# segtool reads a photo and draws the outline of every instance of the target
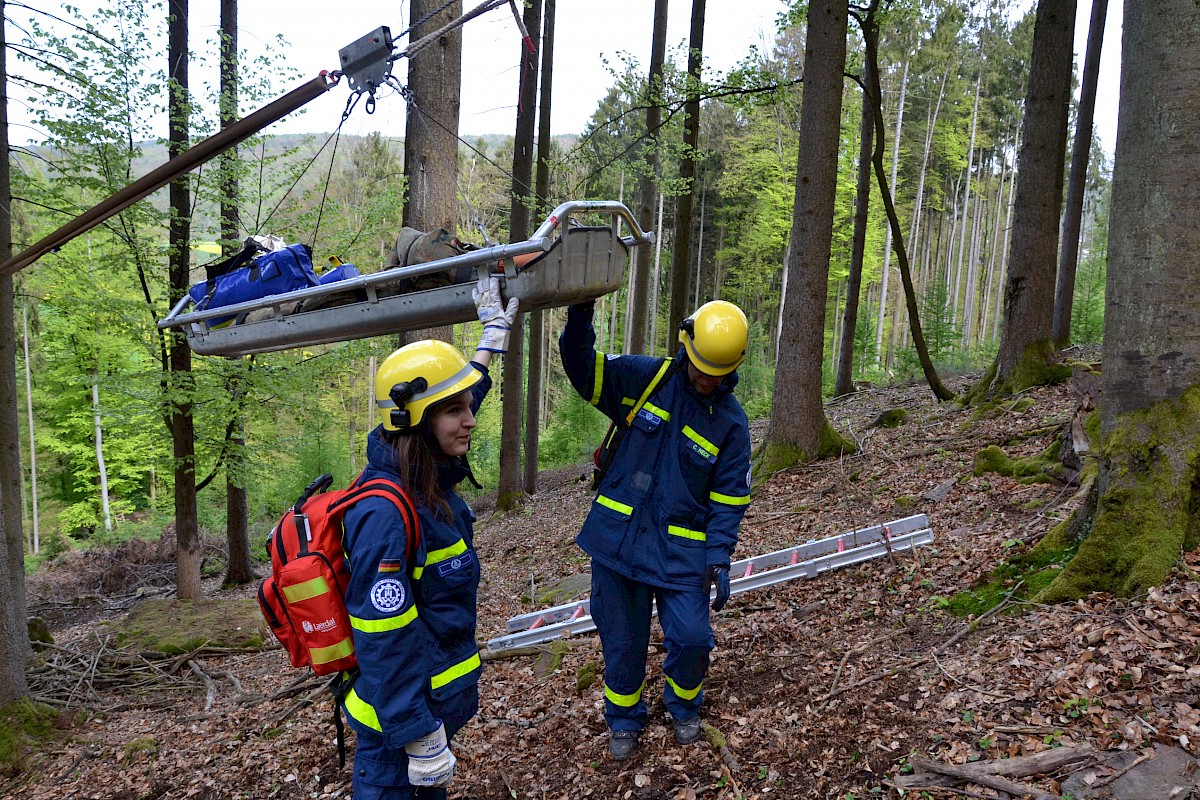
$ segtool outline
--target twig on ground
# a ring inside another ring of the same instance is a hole
[[[205,712],[210,711],[215,699],[217,689],[215,683],[212,679],[195,660],[189,659],[187,663],[193,673],[199,677],[204,682],[206,689],[206,699],[204,709]]]

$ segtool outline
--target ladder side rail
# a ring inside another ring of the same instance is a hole
[[[781,550],[736,561],[731,564],[731,578],[735,580],[744,575],[747,567],[752,566],[752,573],[773,567],[791,564],[794,555],[813,557],[836,551],[838,542],[853,537],[863,541],[852,546],[859,547],[872,541],[882,540],[885,526],[894,538],[928,527],[928,520],[926,514],[918,514],[805,543]],[[581,607],[590,614],[589,600],[581,599],[541,610],[515,616],[509,619],[506,624],[508,631],[523,631],[539,617],[543,617],[546,622],[555,622],[568,617]]]
[[[734,562],[730,569],[731,579],[745,575],[747,567],[751,567],[755,571],[791,563],[795,555],[800,558],[817,556],[836,551],[840,544],[852,548],[883,539],[886,528],[893,538],[928,526],[927,515],[919,514],[892,521],[838,534],[833,536],[807,542],[780,550]]]
[[[819,558],[731,581],[730,596],[794,580],[820,576],[825,572],[884,556],[889,550],[889,543],[881,542],[838,553],[833,553]],[[489,640],[487,647],[489,651],[494,652],[543,643],[570,634],[589,632],[596,628],[590,615],[537,627]],[[893,538],[890,542],[891,552],[905,552],[934,541],[932,529],[924,529]],[[715,590],[711,590],[710,599],[715,598]],[[652,608],[652,616],[657,616],[657,610]]]

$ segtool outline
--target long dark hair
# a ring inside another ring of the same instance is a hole
[[[397,471],[401,477],[404,488],[408,490],[416,504],[426,506],[437,516],[444,519],[450,519],[453,513],[447,500],[445,491],[440,483],[438,465],[444,458],[432,437],[431,430],[424,420],[417,427],[404,431],[384,431],[384,438],[392,447]],[[424,418],[429,419],[429,409]]]

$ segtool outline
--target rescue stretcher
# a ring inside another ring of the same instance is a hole
[[[475,280],[387,296],[385,288],[404,280],[440,272],[455,272],[465,267],[497,272],[503,267],[505,297],[518,297],[521,311],[541,310],[591,300],[619,289],[624,282],[630,248],[655,242],[655,233],[643,231],[625,204],[616,201],[567,201],[556,208],[526,241],[483,248],[448,258],[361,275],[346,280],[211,309],[187,312],[194,299],[186,294],[157,325],[161,329],[181,327],[193,352],[203,355],[236,356],[371,337],[476,320],[476,311],[472,295]],[[308,310],[291,311],[307,301],[355,291],[355,301]],[[210,328],[209,319],[243,316],[267,308],[267,313],[252,314],[246,322]],[[598,214],[609,219],[606,225],[583,225],[578,217]],[[536,255],[522,267],[515,266],[518,256]],[[619,221],[624,221],[631,233],[621,236]]]

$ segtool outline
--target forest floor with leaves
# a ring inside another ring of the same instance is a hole
[[[480,713],[453,741],[459,763],[450,798],[673,798],[932,798],[1041,796],[1149,797],[1119,790],[1125,771],[1163,751],[1196,755],[1200,735],[1200,552],[1188,553],[1163,584],[1135,601],[1097,595],[1062,607],[1013,602],[1000,612],[959,619],[946,611],[946,599],[970,589],[989,571],[1030,547],[1079,503],[1077,487],[1061,483],[1023,483],[991,473],[973,475],[974,455],[992,444],[1014,457],[1039,455],[1070,423],[1086,387],[1079,383],[1036,389],[986,415],[936,400],[922,384],[868,389],[827,405],[829,421],[860,446],[859,454],[780,472],[755,492],[734,558],[744,558],[914,514],[927,513],[936,540],[912,551],[737,595],[714,618],[716,645],[705,687],[704,721],[721,734],[688,746],[676,745],[662,701],[661,633],[655,623],[646,687],[652,719],[632,760],[615,763],[607,754],[601,650],[593,633],[572,637],[560,653],[487,660],[480,685]],[[124,684],[100,684],[102,638],[91,623],[72,616],[70,602],[36,577],[29,581],[30,607],[50,618],[58,647],[79,652],[84,669],[73,691],[92,711],[63,715],[61,743],[30,758],[27,771],[0,779],[0,798],[58,798],[349,798],[350,771],[338,768],[329,698],[315,682],[301,683],[278,648],[248,653],[197,652],[186,669],[182,659],[131,674]],[[479,640],[503,636],[507,618],[539,608],[528,599],[548,584],[589,569],[573,539],[591,500],[580,466],[542,474],[539,491],[520,512],[496,516],[489,496],[476,502],[478,547],[485,574],[480,595]],[[963,782],[925,768],[996,766],[1002,760],[1035,770]],[[896,428],[870,427],[881,411],[905,408],[908,421]],[[108,600],[102,614],[119,616],[136,599]],[[1183,798],[1199,791],[1186,773],[1178,791],[1157,796]],[[91,559],[104,574],[117,568],[112,561]],[[969,376],[950,382],[959,393],[971,385]],[[247,590],[212,594],[249,597]]]

